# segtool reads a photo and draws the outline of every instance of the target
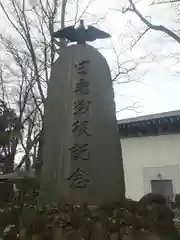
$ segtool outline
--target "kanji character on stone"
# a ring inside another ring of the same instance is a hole
[[[79,62],[81,63],[75,64],[75,68],[77,69],[77,73],[81,75],[83,75],[87,74],[88,70],[87,72],[88,68],[88,66],[90,62],[89,60],[85,60],[83,61]]]
[[[89,134],[88,131],[88,121],[81,120],[77,120],[73,123],[72,128],[73,126],[72,132],[73,132],[78,136],[84,135],[83,134],[87,136],[91,136],[90,132]]]
[[[71,153],[71,157],[75,160],[89,160],[89,157],[88,144],[84,144],[78,145],[79,144],[74,144],[69,150]]]
[[[77,168],[75,172],[71,173],[73,174],[66,180],[72,181],[71,182],[70,188],[75,188],[76,190],[84,188],[88,187],[87,186],[90,182],[89,178],[88,177],[88,172],[80,169],[81,168]]]
[[[74,115],[78,115],[87,114],[88,112],[91,101],[83,100],[78,100],[74,102],[73,113]]]
[[[78,93],[82,95],[88,95],[89,93],[89,82],[84,80],[85,79],[80,79],[78,83],[76,83],[76,87],[74,91],[76,94]]]

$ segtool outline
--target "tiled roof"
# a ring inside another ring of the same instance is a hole
[[[150,115],[143,116],[139,117],[120,120],[118,122],[119,132],[121,137],[132,137],[143,136],[168,134],[172,134],[179,133],[180,131],[180,110],[176,110],[178,111],[173,111],[162,113]]]

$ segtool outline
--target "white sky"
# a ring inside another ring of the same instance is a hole
[[[95,23],[98,18],[104,18],[97,23],[101,29],[109,32],[113,37],[109,40],[97,41],[94,46],[99,48],[100,46],[101,51],[106,58],[111,68],[116,66],[116,57],[112,50],[112,42],[115,47],[119,55],[119,60],[122,62],[131,60],[130,61],[138,63],[137,69],[132,73],[130,77],[141,82],[136,82],[125,84],[115,84],[114,87],[116,95],[115,99],[117,111],[122,109],[138,101],[138,113],[133,111],[120,111],[117,115],[118,119],[167,111],[178,109],[180,109],[180,75],[176,73],[178,70],[179,65],[173,66],[173,64],[177,61],[174,59],[167,60],[164,56],[173,52],[178,53],[180,49],[180,46],[168,38],[164,38],[164,35],[160,33],[151,31],[130,51],[128,50],[132,40],[138,36],[138,31],[144,30],[144,26],[133,13],[121,14],[122,13],[112,9],[116,8],[120,9],[127,0],[91,0],[92,2],[87,14],[84,17],[86,24]],[[144,15],[152,15],[152,23],[164,24],[168,27],[174,28],[176,25],[174,21],[176,15],[174,10],[169,5],[163,7],[149,8],[148,4],[151,0],[141,0],[138,6],[141,11]],[[67,6],[67,19],[73,19],[74,13],[74,8],[73,1]],[[87,4],[88,0],[81,0],[81,9],[79,9],[79,14]],[[139,58],[147,55],[151,55],[148,58],[139,60]],[[6,24],[2,24],[1,20],[1,29],[6,28]],[[128,79],[125,78],[120,80],[123,81]],[[166,61],[162,61],[162,59],[166,59]]]
[[[161,33],[150,31],[133,50],[127,54],[126,53],[121,55],[121,59],[133,59],[151,53],[157,55],[154,61],[144,66],[143,61],[140,65],[135,73],[133,73],[135,79],[140,80],[142,83],[132,83],[115,85],[114,87],[116,95],[116,108],[119,110],[137,101],[139,106],[138,113],[131,111],[123,111],[117,114],[118,119],[137,116],[138,115],[143,115],[180,109],[180,75],[176,73],[179,66],[172,67],[176,60],[172,59],[170,60],[162,61],[165,55],[174,52],[179,52],[180,46],[169,39],[165,39],[163,34]],[[136,31],[133,30],[126,26],[130,20],[137,29],[143,29],[144,25],[139,20],[135,14],[131,13],[124,15],[117,11],[109,10],[106,16],[106,20],[101,26],[112,34],[112,41],[116,42],[120,51],[123,51],[126,45],[129,46],[129,40],[132,40],[132,36],[136,36]],[[161,6],[154,8],[148,8],[148,0],[141,0],[140,5],[137,6],[145,16],[151,14],[153,23],[164,24],[168,27],[175,28],[174,18],[176,17],[174,9],[169,6]],[[97,8],[105,12],[109,9],[115,8],[119,8],[124,4],[119,0],[113,0],[105,2],[105,1],[98,0],[96,3]],[[104,54],[110,65],[113,58],[107,51],[103,51]],[[121,38],[121,41],[117,39],[120,34]],[[126,0],[122,1],[127,2]]]

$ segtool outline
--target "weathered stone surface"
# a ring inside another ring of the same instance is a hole
[[[121,153],[117,123],[115,115],[115,108],[114,97],[111,78],[109,68],[105,59],[96,49],[88,45],[79,44],[70,46],[61,52],[61,55],[55,63],[49,83],[47,102],[45,112],[45,141],[43,159],[42,179],[40,195],[41,201],[47,202],[58,201],[63,201],[77,203],[86,201],[92,204],[100,204],[104,202],[119,201],[124,195],[124,176],[121,158]],[[88,63],[80,64],[84,61],[89,61]]]

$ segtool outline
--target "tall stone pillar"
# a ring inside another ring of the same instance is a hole
[[[118,201],[124,197],[124,176],[120,145],[115,109],[114,97],[111,77],[109,68],[105,59],[96,49],[86,44],[77,44],[68,47],[62,51],[60,56],[55,63],[52,70],[52,75],[49,82],[47,102],[45,112],[45,140],[43,152],[43,163],[40,197],[43,202],[62,201],[76,203],[87,202],[91,204],[100,204],[106,202],[111,202]]]

